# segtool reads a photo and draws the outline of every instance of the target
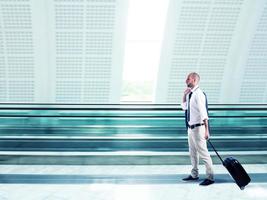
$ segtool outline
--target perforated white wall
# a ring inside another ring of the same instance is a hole
[[[201,77],[200,85],[208,95],[210,103],[261,103],[266,102],[266,77],[266,57],[266,31],[266,0],[259,0],[255,1],[245,0],[209,0],[179,1],[171,0],[169,10],[159,69],[155,99],[155,103],[180,103],[185,86],[185,81],[186,75],[190,72],[195,71],[199,73]],[[256,89],[257,82],[261,89]],[[264,95],[260,91],[264,91]]]

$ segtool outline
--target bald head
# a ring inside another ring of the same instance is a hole
[[[187,86],[191,88],[193,88],[199,83],[200,79],[200,77],[198,73],[194,72],[193,72],[189,74],[188,75],[186,81]]]
[[[198,73],[194,72],[193,72],[188,75],[188,76],[192,77],[196,82],[198,84],[200,80],[200,77]]]

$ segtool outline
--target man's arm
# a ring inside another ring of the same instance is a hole
[[[198,97],[198,101],[197,102],[199,107],[199,111],[200,113],[201,119],[203,122],[205,126],[205,136],[204,136],[206,140],[209,139],[210,135],[209,130],[209,124],[208,119],[209,119],[208,115],[208,111],[206,105],[206,95],[205,97],[204,93],[200,93]]]
[[[186,97],[188,93],[189,94],[191,92],[191,88],[186,88],[184,92],[183,99],[183,103],[187,102],[186,101]]]
[[[206,140],[208,140],[210,136],[209,131],[209,126],[208,121],[209,120],[205,119],[202,121],[204,122],[205,130],[205,136],[204,136]]]
[[[186,99],[187,93],[188,95],[191,91],[191,88],[187,88],[184,92],[181,105],[182,109],[185,110],[187,109],[187,104]]]

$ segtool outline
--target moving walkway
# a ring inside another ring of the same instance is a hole
[[[187,135],[184,120],[184,113],[178,105],[136,105],[131,104],[109,105],[41,104],[0,104],[0,163],[15,163],[20,164],[31,163],[42,164],[46,163],[55,164],[82,164],[125,164],[129,163],[136,164],[159,164],[163,163],[174,164],[187,162],[188,154]],[[266,156],[267,152],[267,105],[254,105],[244,104],[242,105],[211,105],[209,110],[212,139],[214,144],[222,154],[239,156],[241,160],[251,163],[263,163],[267,162]]]

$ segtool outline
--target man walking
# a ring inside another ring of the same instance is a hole
[[[186,82],[187,88],[184,92],[182,103],[182,109],[186,111],[186,117],[188,136],[188,140],[190,157],[192,166],[191,174],[187,177],[182,180],[187,181],[194,181],[199,179],[199,173],[198,169],[199,161],[199,156],[203,160],[205,165],[206,171],[206,179],[199,184],[205,186],[215,183],[214,182],[214,177],[212,160],[208,151],[207,146],[207,139],[209,139],[208,113],[206,105],[206,96],[199,87],[200,76],[197,73],[193,72],[187,76]]]

